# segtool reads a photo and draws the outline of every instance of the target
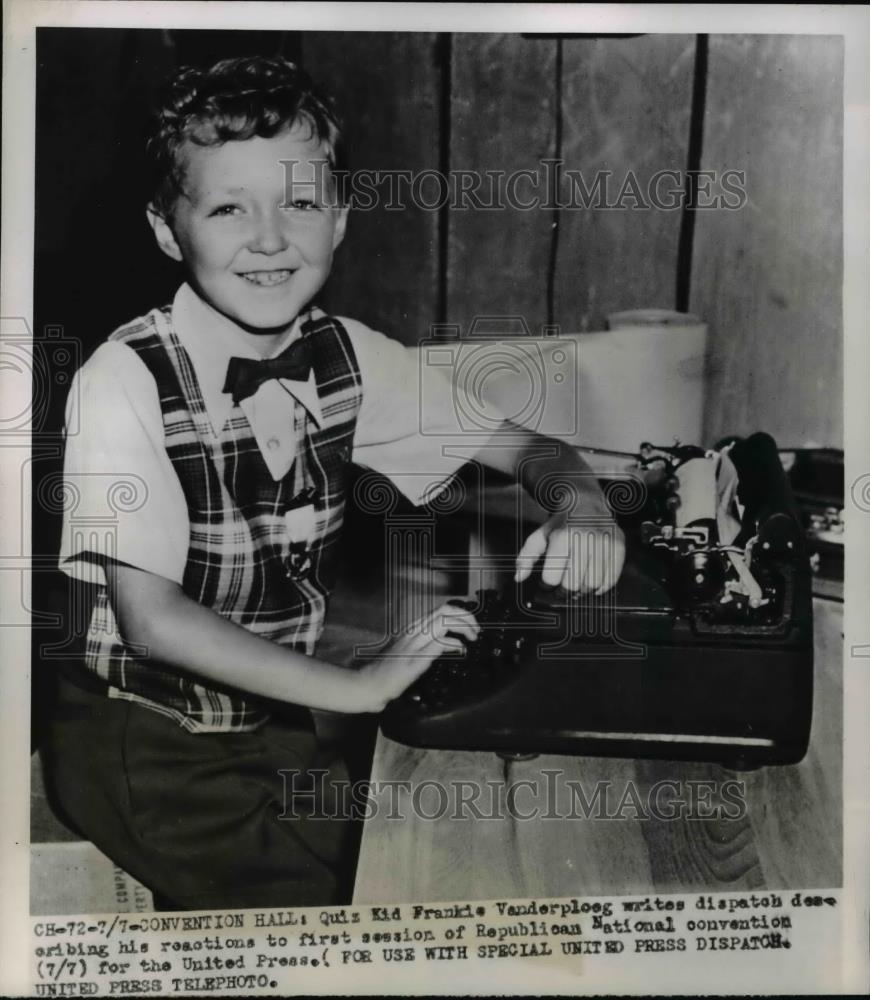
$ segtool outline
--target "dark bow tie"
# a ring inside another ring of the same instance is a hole
[[[307,338],[301,338],[293,343],[277,357],[265,360],[254,360],[236,357],[230,359],[223,391],[232,394],[233,403],[237,404],[242,400],[254,394],[264,382],[274,379],[286,379],[306,381],[311,370],[311,346]]]

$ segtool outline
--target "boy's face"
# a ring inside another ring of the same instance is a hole
[[[185,263],[191,283],[210,305],[236,323],[256,345],[265,348],[290,327],[302,309],[322,287],[330,272],[334,251],[343,239],[348,209],[337,207],[325,148],[303,125],[270,138],[230,141],[215,147],[201,147],[189,142],[181,149],[185,170],[184,192],[176,202],[171,223],[149,211],[159,245],[170,256]]]

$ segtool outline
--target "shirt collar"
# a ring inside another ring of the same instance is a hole
[[[230,358],[235,356],[258,360],[263,359],[240,334],[232,322],[208,304],[185,282],[177,291],[172,306],[172,322],[175,332],[190,358],[200,389],[209,419],[216,434],[220,433],[233,407],[231,394],[223,392],[223,388]],[[313,370],[306,384],[282,379],[279,383],[286,391],[288,407],[292,408],[294,400],[299,400],[319,425],[322,419],[316,383]],[[272,357],[280,353],[301,335],[302,320],[298,316],[292,327],[267,357]]]

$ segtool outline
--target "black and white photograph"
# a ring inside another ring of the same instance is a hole
[[[3,536],[5,630],[30,657],[14,707],[30,804],[15,841],[26,884],[30,979],[38,996],[330,992],[329,975],[360,993],[520,991],[683,990],[726,968],[717,992],[861,989],[866,965],[831,957],[860,898],[866,836],[845,818],[866,808],[845,748],[867,686],[850,686],[870,639],[843,626],[858,581],[852,556],[870,492],[844,405],[844,384],[865,360],[850,347],[848,178],[857,172],[846,140],[848,44],[843,28],[760,31],[744,16],[731,28],[651,28],[566,4],[550,18],[494,18],[474,4],[465,23],[422,4],[415,25],[398,27],[372,5],[262,5],[248,23],[237,4],[105,4],[106,16],[38,19],[32,31],[31,163],[13,168],[4,133],[4,229],[9,195],[32,183],[31,255],[3,275],[28,310],[3,307],[3,376],[31,386],[2,416],[5,477],[19,498],[19,522]]]

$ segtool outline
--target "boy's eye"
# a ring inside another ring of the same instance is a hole
[[[233,215],[241,211],[240,207],[238,205],[230,204],[225,204],[217,207],[210,212],[210,216],[228,216]]]
[[[303,211],[316,209],[318,206],[312,199],[300,198],[291,202],[289,206],[294,209]]]

